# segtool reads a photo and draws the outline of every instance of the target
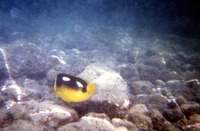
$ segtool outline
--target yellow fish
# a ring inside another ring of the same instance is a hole
[[[55,80],[54,85],[54,89],[57,95],[64,101],[69,102],[67,103],[76,102],[81,102],[89,100],[94,93],[95,93],[96,89],[95,84],[91,84],[85,80],[81,79],[81,78],[66,74],[62,73],[58,74]]]

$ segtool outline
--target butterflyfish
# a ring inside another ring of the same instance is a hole
[[[74,102],[81,102],[89,100],[94,93],[95,93],[96,89],[96,88],[95,84],[91,84],[87,81],[81,78],[66,74],[62,73],[59,73],[55,79],[54,86],[54,90],[59,97],[64,101],[69,103]]]

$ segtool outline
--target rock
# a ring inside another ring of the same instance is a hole
[[[166,65],[166,61],[165,61],[164,57],[154,56],[150,56],[152,57],[147,58],[144,60],[144,64],[149,65],[155,67],[159,69],[164,69]]]
[[[149,114],[149,110],[147,108],[144,104],[137,104],[135,105],[134,105],[129,109],[125,118],[129,121],[136,125],[138,127],[136,128],[143,129],[153,129],[153,127],[151,119],[148,115]]]
[[[137,113],[148,114],[149,112],[148,107],[147,109],[146,105],[142,104],[137,104],[133,105],[128,111],[128,115],[130,112],[130,114]]]
[[[160,89],[159,92],[160,90],[159,95],[160,93],[163,97],[167,97],[165,98],[169,101],[175,97],[172,95],[172,91],[167,88],[169,87],[165,87],[161,88],[157,88]]]
[[[45,128],[49,130],[57,128],[71,122],[77,121],[78,120],[78,116],[76,112],[68,107],[63,107],[59,105],[57,105],[50,101],[44,101],[39,103],[36,101],[32,100],[30,101],[22,102],[14,105],[11,107],[10,108],[9,112],[12,116],[14,120],[23,119],[23,120],[30,121],[33,125],[41,128]]]
[[[182,104],[181,107],[182,112],[184,113],[187,118],[188,118],[194,114],[200,114],[200,105],[198,104]]]
[[[138,57],[140,57],[140,54],[139,51],[140,53],[139,49],[135,49],[137,48],[133,49],[128,48],[130,49],[126,49],[126,51],[121,49],[121,47],[117,53],[118,54],[120,54],[118,58],[116,59],[119,61],[123,63],[128,63],[135,64],[137,61]],[[121,45],[123,44],[119,43],[117,44]],[[115,46],[114,48],[116,49]],[[115,51],[116,53],[116,50]]]
[[[163,111],[163,115],[165,118],[166,119],[171,122],[174,123],[178,121],[179,120],[184,119],[184,116],[182,112],[178,110],[174,109],[166,109]]]
[[[53,96],[51,95],[50,94],[52,93],[52,89],[49,87],[45,85],[40,85],[37,80],[26,79],[26,78],[22,80],[13,80],[9,79],[5,81],[4,86],[7,87],[3,89],[3,92],[6,93],[7,96],[9,96],[9,99],[14,99],[16,101],[23,101],[34,100],[38,100],[46,98],[50,98]],[[20,84],[17,84],[18,83]]]
[[[125,119],[113,118],[111,122],[114,126],[116,128],[121,127],[125,127],[130,131],[139,131],[139,130],[134,124],[130,122]]]
[[[137,128],[141,129],[145,129],[145,130],[149,129],[153,129],[153,126],[152,121],[150,117],[141,113],[132,113],[134,114],[130,113],[132,114],[129,113],[126,117],[127,120],[131,122],[135,125],[136,125]]]
[[[97,113],[91,112],[87,114],[84,116],[94,117],[102,119],[106,119],[106,120],[110,121],[110,118],[104,113]]]
[[[130,131],[125,127],[122,126],[115,129],[117,131]]]
[[[181,95],[179,96],[177,96],[176,101],[180,107],[182,104],[186,104],[187,102],[187,100]]]
[[[6,101],[6,100],[3,95],[6,95],[6,93],[2,92],[0,92],[0,107],[1,109],[4,105],[5,104],[4,101]]]
[[[13,131],[17,130],[21,131],[25,131],[29,130],[30,131],[45,130],[46,129],[47,131],[47,128],[43,127],[40,127],[36,126],[29,121],[23,120],[16,120],[16,121],[12,123],[13,124],[7,127],[2,129],[2,131]]]
[[[186,71],[181,74],[182,78],[184,78],[185,81],[189,81],[193,79],[200,79],[200,77],[199,73],[194,70],[195,71],[190,71],[188,70]]]
[[[81,74],[77,75],[88,80],[92,83],[94,82],[97,88],[97,90],[95,96],[96,97],[92,97],[93,100],[93,98],[97,101],[107,101],[112,102],[117,101],[123,99],[123,100],[127,100],[128,98],[128,90],[127,86],[125,82],[119,74],[119,73],[116,72],[110,69],[109,68],[94,64],[90,64]],[[113,93],[110,93],[111,92]]]
[[[165,82],[159,79],[155,81],[156,86],[160,87],[164,87],[166,85]]]
[[[52,63],[55,63],[53,59],[44,51],[42,50],[38,47],[33,44],[23,44],[17,45],[17,44],[15,45],[7,46],[4,48],[7,59],[8,67],[9,65],[10,76],[15,79],[21,77],[25,76],[28,78],[39,80],[44,78],[48,70],[52,65]]]
[[[143,80],[150,81],[154,81],[160,77],[158,77],[159,71],[158,69],[154,67],[148,66],[144,65],[146,66],[142,65],[144,66],[139,66],[138,70],[140,75],[140,79]]]
[[[35,89],[30,88],[26,88],[22,90],[22,94],[20,96],[20,100],[23,101],[34,100],[38,100],[42,99],[43,95],[42,92],[39,91]],[[49,88],[48,86],[47,88]]]
[[[155,80],[160,79],[164,81],[168,80],[173,77],[175,77],[171,75],[170,71],[166,70],[168,69],[161,70],[155,67],[151,67],[153,66],[139,64],[138,66],[137,64],[139,75],[140,73],[140,79],[143,80],[154,82]]]
[[[2,92],[0,94],[1,99],[2,97],[1,101],[5,103],[6,101],[11,100],[17,101],[18,97],[18,95],[16,89],[14,87],[14,83],[13,83],[10,81],[6,81],[3,86],[4,88],[1,89]]]
[[[196,54],[190,55],[189,61],[190,60],[190,64],[192,65],[193,69],[197,70],[197,71],[200,70],[199,62],[200,63],[200,55],[197,52]],[[197,74],[198,74],[198,73]],[[199,75],[198,75],[199,76]]]
[[[189,124],[191,124],[200,123],[200,115],[199,114],[195,114],[189,117]]]
[[[59,72],[53,68],[51,68],[51,69],[47,71],[46,78],[46,79],[48,82],[48,86],[53,86],[54,84],[55,79],[57,75]],[[66,72],[64,71],[59,71],[62,72]]]
[[[41,85],[37,82],[39,81],[29,79],[25,79],[25,81],[24,81],[20,84],[21,88],[21,101],[33,100],[48,99],[56,95],[52,94],[53,92],[52,87],[49,87],[45,85]]]
[[[188,67],[185,61],[183,59],[186,57],[179,58],[181,57],[176,56],[178,55],[173,53],[173,55],[171,57],[169,56],[168,55],[166,59],[167,67],[173,70],[177,75],[177,72],[181,72],[180,73],[186,70],[187,70]]]
[[[88,130],[89,131],[89,130],[94,131],[114,131],[117,129],[107,120],[89,116],[83,116],[78,122],[70,123],[63,126],[57,129],[58,131],[69,130],[67,129],[74,130],[84,130],[84,131]]]
[[[130,92],[135,95],[140,94],[149,94],[147,95],[152,94],[152,88],[153,86],[151,82],[147,81],[134,81],[136,82],[132,82],[131,85]]]
[[[168,107],[167,104],[168,104],[168,100],[165,96],[164,98],[161,94],[155,94],[149,97],[147,102],[146,103],[147,107],[150,109],[159,109],[157,110],[162,111]]]
[[[169,80],[166,82],[167,86],[176,87],[183,85],[183,83],[179,80]]]
[[[170,100],[170,102],[166,105],[168,105],[168,109],[178,109],[176,110],[180,109],[179,105],[177,104],[175,100]]]
[[[116,129],[114,129],[118,131],[122,131],[135,130],[133,131],[137,130],[137,127],[132,123],[124,119],[114,118],[113,118],[111,122],[111,124],[113,124]],[[84,116],[90,117],[102,119],[104,119],[108,121],[110,121],[110,118],[104,113],[95,113],[91,112],[87,114]]]
[[[169,89],[167,90],[171,92],[170,93],[174,95],[174,98],[177,98],[179,96],[183,96],[186,100],[191,101],[195,101],[193,100],[197,97],[193,94],[192,90],[191,90],[187,87],[181,84],[182,85],[170,87],[166,87]]]
[[[199,131],[200,129],[200,124],[198,123],[194,124],[188,125],[184,127],[184,131]]]
[[[2,110],[1,108],[0,117],[0,130],[5,127],[7,127],[11,125],[12,125],[12,124],[14,120],[14,119],[13,115],[6,110]]]
[[[142,104],[140,103],[144,104],[148,103],[150,98],[151,98],[151,96],[146,94],[141,94],[137,95],[134,95],[136,96],[131,95],[130,100],[131,98],[132,104]]]
[[[157,109],[153,109],[152,111],[151,109],[150,117],[151,117],[154,129],[157,130],[161,131],[167,129],[165,128],[169,127],[173,125],[165,119],[162,115]]]
[[[123,65],[119,65],[118,69],[120,73],[120,74],[122,77],[124,79],[128,81],[132,80],[136,81],[134,80],[139,80],[139,74],[137,69],[134,65],[128,64],[121,64]]]
[[[76,104],[78,112],[82,114],[82,115],[87,113],[90,112],[95,112],[102,113],[102,112],[106,113],[109,117],[113,118],[114,117],[123,117],[125,112],[124,111],[129,108],[129,106],[130,102],[128,97],[129,95],[128,88],[125,82],[120,75],[116,72],[107,67],[105,67],[101,65],[95,64],[91,64],[80,74],[78,76],[87,80],[91,83],[95,83],[97,90],[96,88],[96,93],[92,96],[90,100],[79,104],[79,105]]]
[[[186,86],[191,89],[196,90],[198,90],[200,87],[200,85],[198,79],[191,79],[193,80],[186,81]]]
[[[162,130],[164,131],[181,131],[183,130],[178,127],[171,125],[173,126],[166,127]]]
[[[193,96],[194,97],[190,100],[197,102],[198,104],[200,101],[200,87],[199,80],[197,79],[191,79],[193,80],[186,81],[186,87],[188,87],[190,91]]]
[[[67,123],[73,122],[78,120],[78,116],[76,112],[72,109],[68,107],[64,107],[59,105],[55,105],[55,104],[49,101],[45,101],[40,103],[38,108],[39,108],[39,112],[31,112],[34,117],[32,118],[36,121],[34,122],[39,122],[44,119],[41,115],[41,113],[46,112],[47,114],[46,116],[44,115],[47,119],[47,122],[45,119],[45,125],[49,126],[47,127],[52,127],[57,128]],[[38,109],[37,110],[34,111],[38,111]]]

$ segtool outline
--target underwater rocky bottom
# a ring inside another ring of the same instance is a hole
[[[111,55],[99,56],[99,51],[94,51],[88,52],[75,49],[69,49],[64,52],[55,50],[51,51],[46,51],[34,44],[14,44],[12,45],[5,45],[0,48],[0,86],[1,90],[0,95],[0,130],[5,131],[23,131],[28,130],[32,131],[55,130],[61,131],[65,130],[102,131],[135,131],[140,130],[179,131],[183,130],[187,131],[200,130],[200,94],[199,73],[194,69],[199,69],[200,54],[187,55],[182,51],[175,51],[176,45],[173,48],[168,45],[153,44],[148,50],[124,50],[120,52],[115,52],[115,56],[111,57],[104,57]],[[55,77],[59,73],[65,73],[78,76],[96,84],[96,93],[88,101],[76,103],[68,103],[63,101],[57,96],[52,88]],[[166,49],[175,49],[170,52]],[[122,50],[122,47],[117,48]],[[116,47],[122,45],[115,45]]]

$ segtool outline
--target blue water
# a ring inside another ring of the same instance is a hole
[[[59,105],[64,106],[61,100],[57,98],[54,92],[48,87],[52,87],[55,73],[68,73],[72,75],[77,75],[81,73],[89,67],[93,70],[89,78],[95,78],[100,88],[104,87],[98,83],[100,78],[105,81],[111,79],[115,86],[118,81],[122,85],[127,85],[128,95],[124,91],[120,92],[127,95],[118,98],[124,99],[124,108],[129,108],[128,105],[141,109],[143,111],[149,110],[146,116],[153,121],[154,109],[159,110],[163,118],[159,119],[156,124],[145,125],[146,117],[140,119],[144,120],[144,127],[140,127],[138,123],[131,119],[131,110],[122,113],[114,108],[115,112],[110,112],[112,107],[105,109],[101,106],[106,106],[114,103],[102,101],[95,103],[89,104],[89,109],[85,108],[74,108],[80,118],[90,111],[92,112],[105,113],[111,119],[115,117],[124,118],[132,122],[140,129],[148,129],[163,130],[164,126],[160,129],[157,125],[164,120],[168,121],[171,128],[182,129],[193,127],[199,130],[198,119],[191,121],[199,115],[200,92],[200,43],[200,2],[197,0],[190,1],[186,0],[179,1],[175,0],[170,1],[166,0],[161,1],[149,0],[81,0],[14,0],[0,0],[0,79],[1,93],[0,110],[4,113],[0,114],[0,128],[15,129],[21,119],[29,121],[25,116],[19,113],[20,118],[15,118],[15,110],[17,106],[24,102],[24,105],[29,105],[29,101],[39,106],[37,108],[31,107],[30,120],[35,121],[39,120],[35,116],[38,110],[49,115],[48,112],[41,111],[43,102],[48,105],[52,105],[52,101]],[[195,106],[194,113],[186,114],[178,101],[180,99],[190,106]],[[50,123],[51,127],[42,121],[40,126],[44,126],[46,130],[51,129],[55,130],[64,125],[62,121],[57,125]],[[103,75],[105,79],[99,76],[106,71],[110,76]],[[169,117],[172,110],[172,116],[181,113],[179,117]],[[94,68],[102,64],[105,69]],[[116,90],[111,96],[115,96],[120,91]],[[116,100],[115,104],[119,107],[121,103]],[[72,121],[79,121],[77,115]],[[18,107],[29,109],[29,106],[24,107]],[[109,89],[108,96],[112,93]],[[118,80],[111,78],[116,78],[120,77]],[[111,69],[114,73],[109,72]],[[8,116],[2,115],[7,113]],[[15,89],[14,94],[12,89]]]

